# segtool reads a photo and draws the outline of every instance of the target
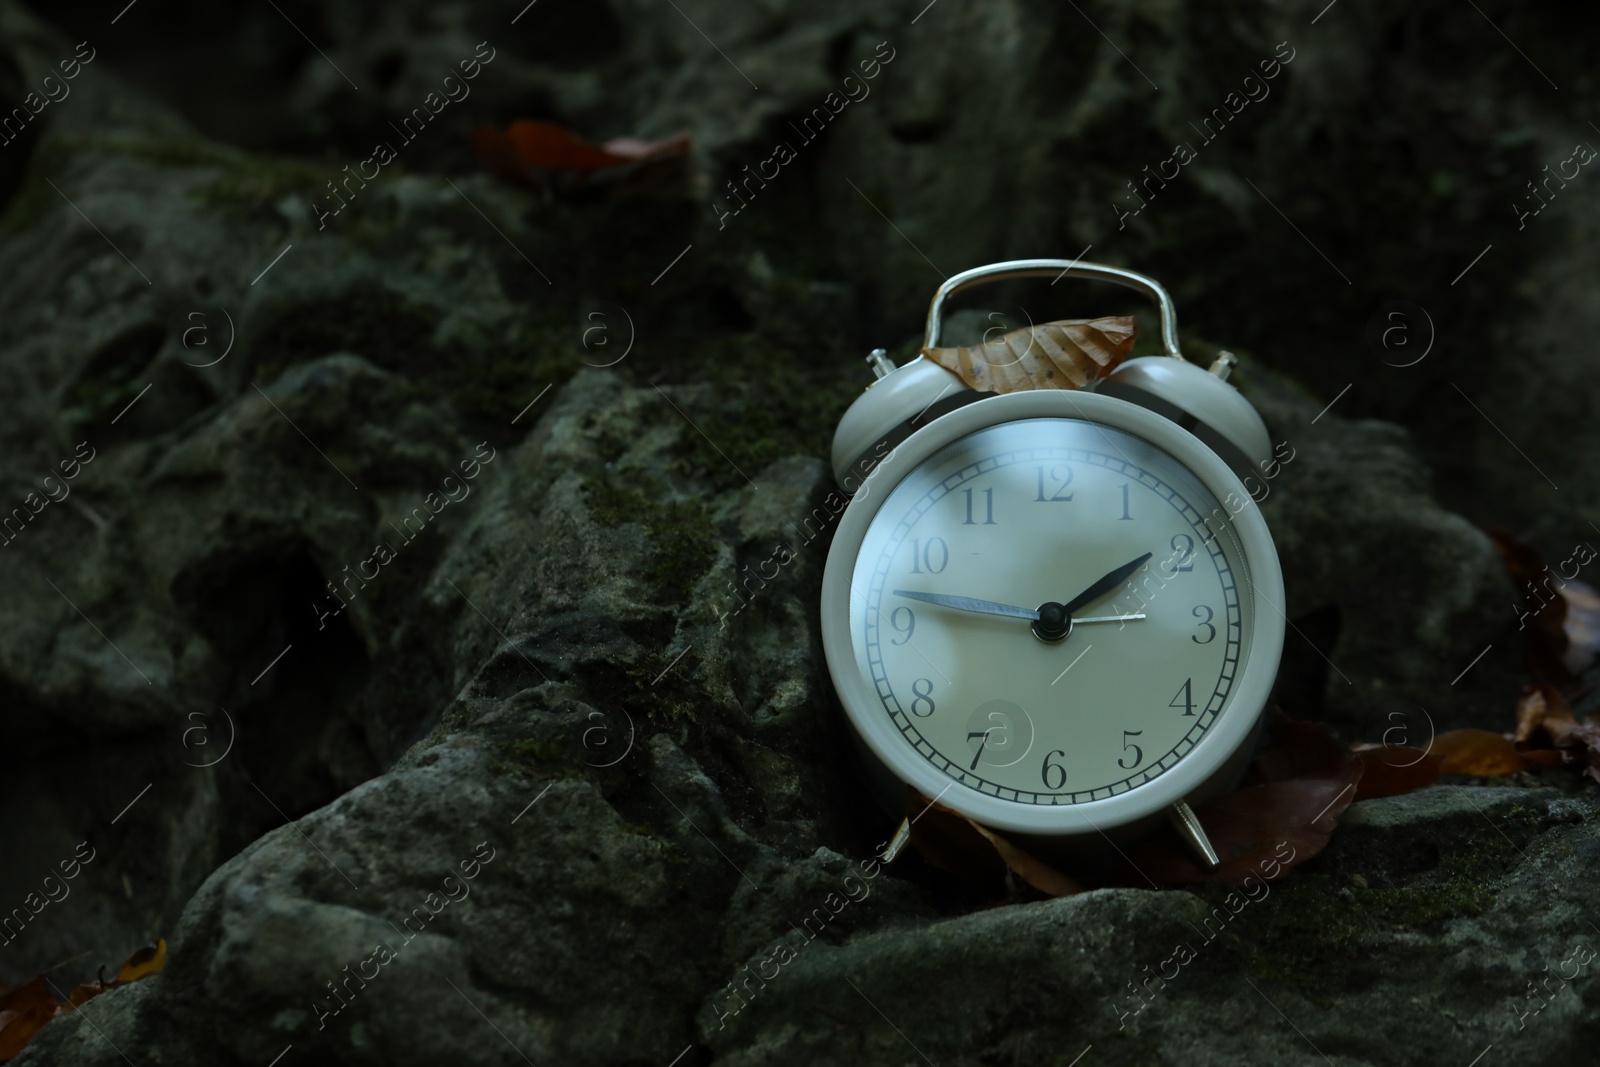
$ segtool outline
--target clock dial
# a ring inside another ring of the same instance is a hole
[[[920,463],[886,497],[869,524],[851,574],[850,626],[857,667],[907,750],[962,786],[1021,805],[1073,805],[1125,794],[1174,767],[1219,720],[1250,653],[1253,603],[1248,567],[1225,506],[1173,455],[1130,433],[1076,419],[1042,418],[1000,423],[959,438]]]

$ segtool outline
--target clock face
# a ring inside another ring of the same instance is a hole
[[[1250,661],[1259,598],[1232,513],[1189,467],[1143,436],[1080,418],[1049,417],[1000,422],[957,437],[912,466],[870,513],[849,573],[849,645],[860,682],[851,715],[869,720],[876,747],[901,777],[958,809],[963,789],[1034,810],[1091,804],[1128,794],[1172,771],[1222,722]],[[1023,616],[1049,604],[1069,606],[1099,583],[1104,589],[1073,609],[1070,633]],[[1252,721],[1266,693],[1250,693]]]

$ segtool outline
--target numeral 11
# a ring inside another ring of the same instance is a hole
[[[993,515],[993,489],[989,488],[982,491],[985,498],[985,518],[981,524],[988,525],[997,524]],[[973,495],[974,490],[970,488],[964,490],[965,498],[965,512],[966,516],[962,524],[967,525],[980,524],[974,521]]]

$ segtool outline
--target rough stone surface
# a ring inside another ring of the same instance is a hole
[[[1563,774],[1451,785],[1352,806],[1327,852],[1255,900],[1208,890],[1108,889],[1058,901],[980,902],[912,858],[884,871],[869,860],[887,832],[849,762],[820,652],[816,603],[831,527],[827,442],[873,344],[910,351],[925,301],[944,272],[1017,255],[1091,255],[1155,273],[1175,291],[1191,354],[1226,344],[1246,357],[1238,382],[1293,454],[1262,503],[1284,559],[1290,629],[1278,700],[1357,739],[1508,723],[1522,671],[1517,598],[1478,524],[1507,526],[1559,561],[1597,518],[1590,174],[1519,231],[1507,204],[1581,131],[1596,87],[1569,14],[1528,9],[1291,10],[1282,5],[964,3],[812,6],[541,1],[513,28],[502,4],[170,5],[158,20],[140,4],[118,22],[0,0],[0,94],[17,102],[84,38],[100,55],[0,156],[0,482],[14,508],[83,443],[94,458],[0,550],[0,818],[8,829],[0,908],[13,908],[86,839],[95,859],[0,952],[0,980],[82,980],[158,936],[172,946],[166,970],[50,1023],[16,1062],[25,1065],[312,1063],[901,1064],[1121,1063],[1468,1064],[1488,1046],[1520,1063],[1588,1063],[1599,1036],[1593,980],[1550,977],[1599,937],[1585,896],[1600,857],[1594,787]],[[461,135],[522,116],[551,116],[591,136],[694,134],[695,152],[679,176],[578,191],[509,189],[480,172]],[[498,50],[472,89],[324,228],[313,209],[326,188],[485,38]],[[1119,229],[1136,179],[1287,39],[1296,56],[1255,102]],[[894,59],[813,141],[792,132],[882,41]],[[1431,314],[1434,349],[1375,347],[1365,327],[1397,298]],[[786,140],[797,155],[738,211],[725,186]],[[1496,26],[1562,84],[1552,94]]]

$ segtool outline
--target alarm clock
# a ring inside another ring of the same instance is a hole
[[[842,515],[824,567],[820,627],[829,672],[872,788],[886,809],[901,816],[918,794],[1047,855],[1097,862],[1167,819],[1210,866],[1219,860],[1192,808],[1233,788],[1252,755],[1280,661],[1286,619],[1281,569],[1269,530],[1243,479],[1272,466],[1271,441],[1258,413],[1226,379],[1235,361],[1227,354],[1206,369],[1181,356],[1172,299],[1153,278],[1119,268],[1073,261],[1029,260],[990,264],[948,278],[930,301],[923,349],[939,345],[944,303],[958,291],[1007,279],[1050,275],[1119,283],[1149,296],[1159,306],[1163,355],[1128,360],[1088,388],[981,394],[923,355],[897,368],[880,348],[867,358],[876,378],[842,417],[833,445],[834,477],[853,496]],[[908,817],[883,854],[891,860],[909,837]]]

